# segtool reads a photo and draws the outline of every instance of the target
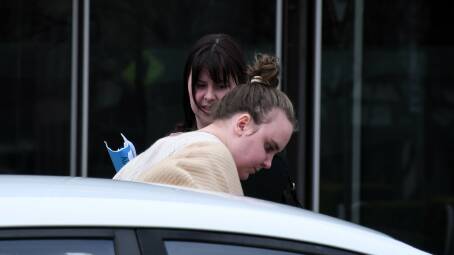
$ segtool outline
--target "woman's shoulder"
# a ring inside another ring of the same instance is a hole
[[[176,142],[182,142],[186,144],[197,142],[205,142],[203,141],[212,142],[220,142],[220,140],[214,135],[207,132],[201,131],[191,131],[189,132],[173,133],[162,139],[166,139],[167,141]]]

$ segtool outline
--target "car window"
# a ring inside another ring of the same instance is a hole
[[[77,255],[115,255],[114,246],[114,242],[111,240],[79,240],[63,239],[59,240],[39,239],[35,239],[31,240],[27,239],[28,240],[0,240],[0,255]]]
[[[237,255],[300,255],[304,253],[297,253],[261,248],[232,245],[209,243],[196,242],[178,241],[165,241],[165,247],[167,251],[168,255],[210,255],[214,254],[219,255],[230,255],[234,254]]]
[[[267,237],[256,236],[241,234],[225,233],[208,231],[186,230],[152,229],[139,229],[136,231],[143,254],[149,254],[154,255],[158,254],[175,255],[358,255],[358,253],[329,246],[329,244],[318,244]]]

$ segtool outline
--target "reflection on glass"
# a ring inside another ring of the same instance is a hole
[[[67,0],[55,1],[40,1],[2,0],[0,11],[0,75],[2,94],[0,113],[2,117],[0,132],[0,173],[68,175],[69,141],[69,112],[71,56],[71,23],[72,1]]]
[[[454,164],[452,153],[454,145],[454,76],[451,63],[454,55],[454,37],[450,31],[448,20],[454,8],[450,3],[434,3],[426,1],[396,1],[384,3],[377,1],[332,1],[324,1],[323,19],[322,80],[321,212],[350,220],[380,230],[423,249],[438,254],[448,254],[454,228],[453,217],[454,188],[452,184]],[[355,65],[359,60],[361,64],[361,73],[355,73]],[[354,11],[358,5],[364,5],[363,13]],[[361,93],[355,96],[355,86],[360,86]],[[363,30],[354,30],[359,22]],[[360,112],[359,118],[355,118],[355,113]],[[358,55],[357,47],[363,47]],[[354,39],[361,39],[359,45]],[[359,163],[355,171],[355,162]],[[356,145],[359,150],[355,154]]]
[[[210,255],[214,254],[219,255],[229,255],[233,254],[238,255],[301,255],[301,253],[298,253],[283,251],[252,247],[231,245],[208,243],[195,242],[175,241],[166,241],[165,245],[168,255]]]
[[[115,255],[114,246],[114,242],[111,240],[50,240],[47,239],[37,240],[31,240],[0,240],[0,254],[28,255],[32,254],[37,255],[47,255],[51,254],[60,255]]]

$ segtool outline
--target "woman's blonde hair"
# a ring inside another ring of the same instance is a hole
[[[245,112],[249,113],[256,124],[260,124],[264,122],[267,114],[275,108],[280,109],[284,112],[287,118],[296,129],[296,121],[293,106],[287,95],[278,89],[279,81],[278,77],[279,73],[279,62],[276,57],[266,54],[256,54],[254,63],[248,66],[247,71],[249,79],[248,83],[237,86],[230,91],[217,105],[214,112],[214,120],[228,118],[239,112]]]

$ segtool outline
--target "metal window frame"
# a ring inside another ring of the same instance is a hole
[[[284,16],[283,9],[283,0],[276,0],[276,13],[275,20],[276,18],[275,25],[275,54],[278,59],[282,60],[282,56],[283,56],[282,52],[283,48],[283,14]],[[279,81],[282,81],[282,72],[280,72],[279,75]],[[281,87],[281,83],[280,82],[279,87]]]
[[[82,78],[83,78],[82,85],[82,107],[81,148],[81,177],[88,177],[88,140],[89,110],[89,34],[90,0],[84,0],[83,27],[83,57],[82,61],[83,65]]]
[[[313,94],[313,123],[312,150],[313,152],[312,157],[312,183],[313,181],[312,190],[312,210],[319,213],[320,191],[320,139],[321,131],[320,133],[321,111],[321,56],[322,34],[322,0],[315,0],[315,13],[314,54],[314,58],[313,62],[314,66],[313,74],[314,80],[313,87],[314,85]]]
[[[71,56],[72,60],[71,75],[71,93],[70,126],[70,163],[69,170],[70,168],[69,176],[76,176],[77,172],[77,133],[78,95],[77,91],[78,83],[78,56],[79,52],[78,50],[79,32],[78,34],[79,26],[79,20],[78,16],[79,12],[79,0],[73,0],[72,21],[72,51]]]
[[[70,150],[69,175],[87,177],[88,175],[88,143],[89,111],[89,52],[90,0],[73,0],[72,23],[72,49],[71,56],[72,60],[71,75],[71,88],[70,131]]]

